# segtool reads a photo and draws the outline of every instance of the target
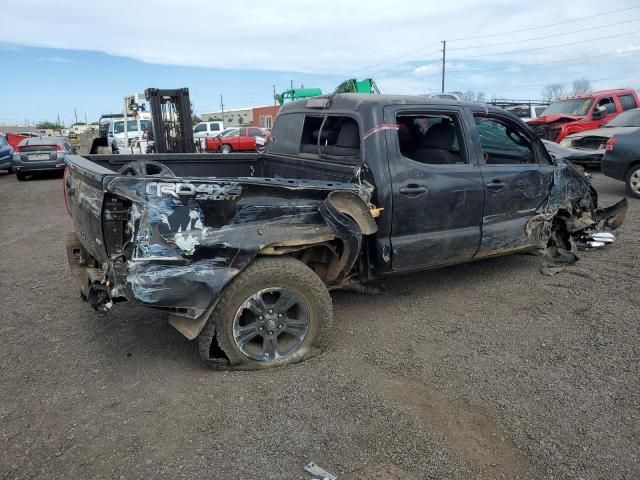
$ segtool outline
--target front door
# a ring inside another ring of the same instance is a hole
[[[529,130],[516,121],[505,115],[481,112],[474,115],[479,144],[482,148],[481,170],[485,189],[485,209],[482,221],[482,239],[478,257],[498,254],[528,248],[536,243],[526,235],[526,225],[548,198],[552,186],[554,170],[542,145]]]
[[[480,227],[484,203],[484,188],[479,166],[471,159],[469,137],[463,132],[468,131],[463,109],[454,107],[404,107],[388,107],[385,111],[385,123],[398,124],[398,129],[387,130],[388,159],[392,181],[393,203],[391,243],[392,249],[392,269],[396,271],[414,269],[468,260],[476,253],[480,242]]]

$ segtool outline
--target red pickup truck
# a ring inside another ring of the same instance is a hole
[[[259,128],[255,127],[239,127],[235,128],[230,128],[222,132],[218,137],[206,137],[205,150],[208,152],[214,152],[229,153],[233,151],[256,151],[256,137],[266,138],[267,134]]]
[[[592,92],[582,95],[555,101],[546,108],[539,117],[528,122],[529,126],[534,130],[539,137],[552,141],[559,142],[568,135],[575,133],[599,128],[624,111],[639,107],[640,99],[635,90],[627,89],[615,89]]]

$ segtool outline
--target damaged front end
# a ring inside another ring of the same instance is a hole
[[[368,202],[373,188],[369,184],[331,183],[316,181],[295,182],[281,179],[235,178],[230,182],[219,179],[164,179],[155,181],[148,178],[118,176],[105,182],[105,199],[102,220],[108,259],[94,273],[99,274],[86,284],[86,299],[98,309],[108,308],[116,301],[131,300],[169,313],[171,324],[188,338],[193,339],[199,334],[223,289],[259,255],[291,255],[300,259],[316,271],[329,287],[344,282],[355,263],[361,248],[362,236],[376,232],[377,227],[369,212]]]
[[[526,226],[526,234],[541,247],[547,260],[543,268],[543,273],[551,275],[561,270],[562,266],[575,262],[578,258],[575,252],[579,250],[585,250],[602,247],[613,242],[615,238],[611,232],[623,224],[628,206],[627,200],[623,199],[611,206],[599,209],[597,195],[588,177],[569,162],[563,159],[556,159],[552,189],[548,199]]]

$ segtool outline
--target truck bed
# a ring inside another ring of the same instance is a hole
[[[157,154],[153,155],[68,155],[64,184],[66,204],[74,223],[74,232],[67,240],[67,251],[72,270],[86,298],[95,306],[103,306],[119,300],[128,299],[200,322],[223,288],[258,255],[309,255],[310,248],[321,245],[322,251],[314,250],[313,254],[330,266],[321,272],[328,285],[342,282],[354,265],[361,248],[362,235],[378,230],[369,213],[370,185],[358,181],[360,165],[261,154]],[[126,163],[139,160],[160,162],[176,175],[141,176],[118,174]],[[190,337],[189,328],[180,330]]]
[[[297,157],[289,157],[269,154],[247,153],[222,154],[216,153],[194,154],[169,154],[122,155],[85,155],[83,158],[115,173],[127,163],[137,160],[145,160],[156,161],[165,165],[171,169],[177,177],[253,177],[297,179],[344,182],[352,182],[359,169],[360,165],[334,161]]]

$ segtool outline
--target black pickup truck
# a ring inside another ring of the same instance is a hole
[[[562,159],[552,160],[539,139],[517,117],[495,107],[425,97],[336,94],[287,104],[279,112],[265,154],[112,155],[68,156],[65,178],[65,201],[76,230],[67,237],[67,249],[72,273],[79,282],[83,298],[96,308],[108,309],[116,302],[128,300],[168,312],[170,323],[189,339],[199,338],[200,355],[207,363],[245,368],[257,368],[297,362],[311,355],[320,344],[321,332],[332,322],[331,288],[371,292],[370,281],[393,275],[519,252],[542,250],[551,256],[572,252],[582,237],[600,228],[616,228],[624,220],[626,201],[599,210],[596,193],[584,175]]]

